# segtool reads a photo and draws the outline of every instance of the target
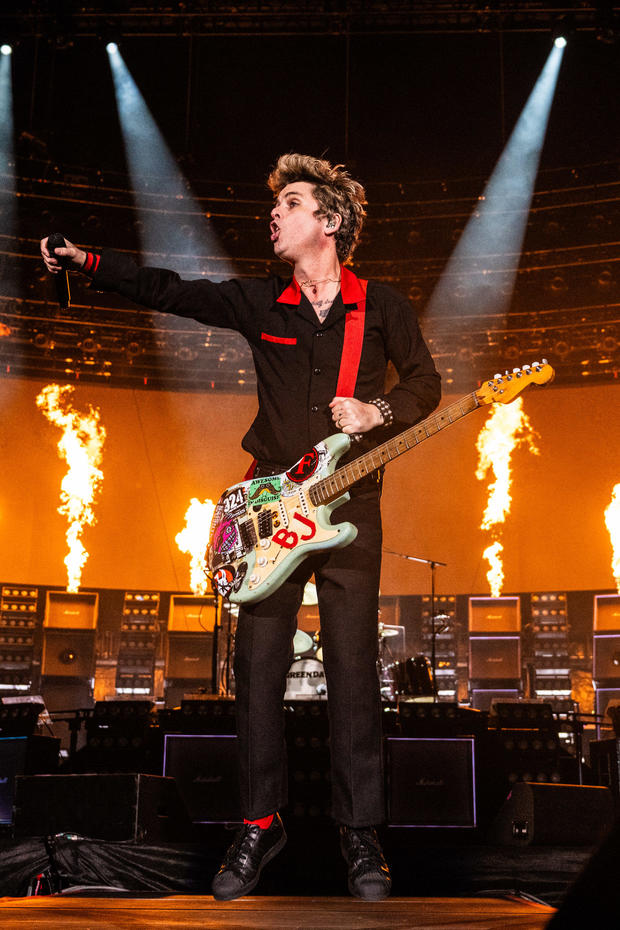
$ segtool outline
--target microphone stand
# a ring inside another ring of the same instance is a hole
[[[433,697],[434,702],[438,701],[436,677],[436,641],[437,631],[435,621],[435,569],[439,566],[445,567],[447,563],[436,560],[427,559],[384,549],[385,553],[408,560],[428,565],[431,572],[430,607],[431,625],[431,666]]]
[[[216,585],[211,578],[214,601],[214,622],[212,648],[212,682],[211,693],[215,695],[219,694],[218,669],[219,616],[221,608],[220,596]]]

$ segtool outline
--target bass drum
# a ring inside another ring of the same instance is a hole
[[[327,698],[327,688],[323,663],[313,658],[305,658],[293,662],[287,675],[287,685],[285,693],[285,700],[314,700]]]

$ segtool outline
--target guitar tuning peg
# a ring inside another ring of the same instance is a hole
[[[502,379],[502,375],[499,373],[497,373],[494,375],[494,379],[500,380]]]
[[[542,361],[542,365],[546,365],[548,364],[548,360],[545,358],[543,358]]]
[[[519,367],[515,367],[513,370],[513,374],[514,374],[518,377],[520,377],[521,373],[521,369]]]

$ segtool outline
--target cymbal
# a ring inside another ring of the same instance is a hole
[[[397,636],[399,631],[397,629],[393,629],[385,628],[383,624],[379,622],[379,636],[382,638]]]
[[[294,636],[293,644],[294,654],[296,655],[301,655],[307,652],[312,648],[313,642],[311,636],[304,631],[298,629]]]

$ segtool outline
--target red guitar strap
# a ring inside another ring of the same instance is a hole
[[[345,320],[345,329],[342,355],[336,391],[336,396],[343,397],[352,397],[354,393],[362,350],[365,322],[367,280],[357,279],[363,291],[363,297],[359,300],[355,309],[347,312]]]

